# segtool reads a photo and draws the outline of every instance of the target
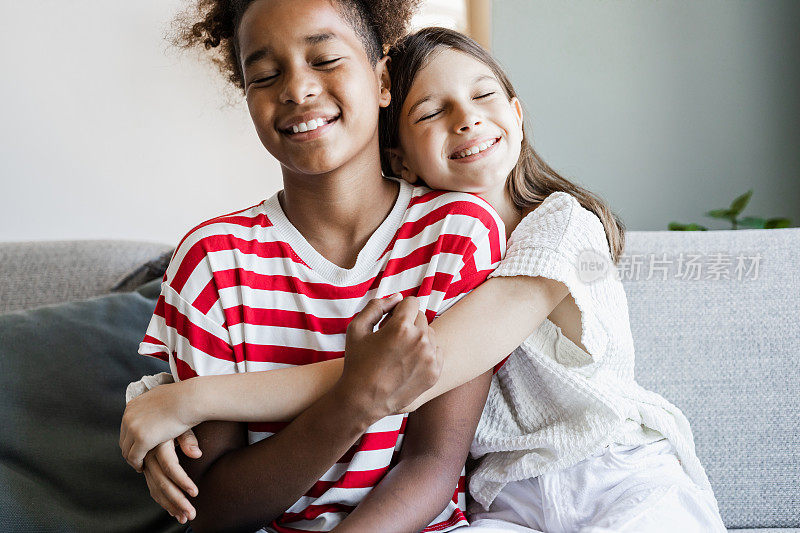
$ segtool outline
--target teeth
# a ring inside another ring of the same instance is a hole
[[[326,124],[325,120],[322,118],[318,118],[307,121],[307,122],[298,124],[291,127],[293,133],[304,132],[314,130]]]
[[[455,158],[461,158],[476,154],[485,150],[495,144],[496,140],[492,140],[487,142],[483,142],[470,148],[460,151]]]

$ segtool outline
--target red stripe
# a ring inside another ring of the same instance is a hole
[[[218,290],[231,287],[238,287],[242,286],[254,289],[276,291],[301,294],[313,299],[332,300],[363,297],[372,285],[373,278],[355,285],[340,287],[324,283],[306,282],[288,275],[273,275],[261,274],[241,269],[214,271],[214,281]]]
[[[493,368],[493,374],[496,374],[505,363],[508,359],[511,355],[507,356],[501,361],[496,365]]]
[[[464,200],[446,203],[427,213],[415,221],[404,223],[398,231],[397,240],[411,238],[417,235],[423,231],[429,226],[453,216],[458,215],[465,215],[480,220],[487,229],[497,228],[497,224],[495,220],[487,210],[475,203]]]
[[[225,312],[227,325],[231,326],[243,323],[253,325],[300,329],[326,334],[338,334],[345,333],[348,325],[353,317],[341,318],[325,318],[317,317],[311,314],[298,311],[290,311],[275,309],[265,309],[246,306],[230,307]]]
[[[167,353],[168,348],[166,346],[162,341],[153,337],[149,335],[145,334],[143,338],[142,342],[155,345],[164,347],[164,351],[150,352],[141,355],[158,358],[163,361],[168,362],[169,359]]]
[[[293,522],[304,520],[312,520],[325,513],[338,512],[343,512],[350,513],[356,507],[340,504],[329,504],[327,505],[310,505],[301,512],[295,513],[285,513],[276,519],[276,522],[280,523]]]
[[[186,253],[173,279],[173,288],[180,293],[197,266],[212,252],[227,251],[240,251],[241,253],[255,255],[261,258],[284,258],[307,266],[293,250],[289,244],[282,241],[275,241],[263,242],[256,239],[246,240],[230,234],[218,234],[204,237],[192,245]]]
[[[442,234],[436,241],[417,248],[405,256],[388,260],[381,275],[384,277],[395,275],[407,270],[431,263],[433,259],[439,254],[446,253],[464,256],[473,253],[476,248],[472,240],[467,236],[452,234]]]
[[[227,217],[237,215],[241,213],[245,212],[263,203],[263,201],[256,204],[245,209],[241,209],[230,213],[218,216],[200,223],[189,231],[179,243],[177,248],[180,248],[181,244],[191,235],[196,231],[204,227],[214,223],[218,222]]]
[[[145,353],[140,355],[142,355],[159,359],[165,362],[168,362],[168,357],[165,353],[161,352],[157,352],[153,353]]]
[[[219,299],[218,291],[213,282],[213,277],[191,304],[198,309],[201,313],[206,314],[209,312]]]
[[[430,525],[421,531],[421,533],[441,531],[450,527],[452,527],[462,521],[466,521],[467,520],[461,509],[455,509],[449,518],[445,521]]]
[[[390,464],[380,468],[368,470],[346,470],[344,474],[336,481],[317,481],[305,495],[314,498],[318,498],[331,488],[371,488],[377,485],[385,474],[390,468]]]
[[[177,353],[173,352],[173,355],[176,365],[178,376],[181,381],[189,379],[195,377],[197,377],[197,373],[185,362],[177,357]]]
[[[244,343],[233,346],[233,350],[237,360],[257,362],[267,362],[297,365],[302,365],[339,358],[344,356],[344,351],[327,351],[276,345],[263,345]]]
[[[166,303],[161,295],[158,300],[154,313],[163,318],[167,326],[175,329],[178,334],[189,342],[192,347],[202,351],[212,357],[227,361],[236,362],[233,351],[230,345],[202,328],[194,324],[174,306]]]
[[[441,196],[450,192],[445,190],[432,190],[419,196],[412,197],[408,207],[425,203],[440,197]]]

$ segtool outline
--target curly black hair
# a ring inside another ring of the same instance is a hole
[[[194,0],[190,6],[175,17],[172,24],[172,32],[167,37],[174,46],[185,50],[203,46],[203,50],[209,53],[208,57],[230,83],[244,92],[244,78],[238,55],[237,30],[245,10],[254,0]],[[421,0],[329,0],[339,8],[343,17],[353,28],[362,41],[368,56],[374,65],[381,58],[387,48],[406,33],[412,15]]]

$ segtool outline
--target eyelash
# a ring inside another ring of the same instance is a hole
[[[424,121],[433,117],[439,114],[442,111],[436,111],[436,112],[422,117],[417,121],[419,122]],[[475,97],[475,99],[481,99],[492,95],[496,93],[493,91]]]
[[[343,58],[334,58],[334,59],[318,62],[313,64],[313,66],[318,67],[322,67],[330,65],[342,59]],[[253,80],[251,83],[253,84],[270,81],[276,77],[278,74],[266,77]]]

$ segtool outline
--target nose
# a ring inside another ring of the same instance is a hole
[[[458,133],[465,133],[469,131],[482,123],[481,117],[473,107],[468,105],[458,105],[454,111],[454,130]]]
[[[286,70],[284,77],[280,97],[281,103],[288,103],[303,104],[307,99],[316,97],[320,92],[320,85],[315,73],[309,71],[301,68]]]

